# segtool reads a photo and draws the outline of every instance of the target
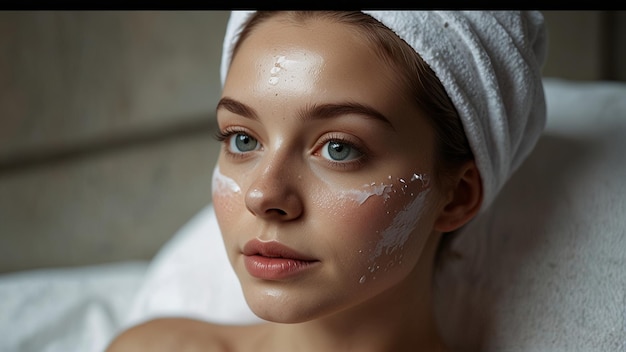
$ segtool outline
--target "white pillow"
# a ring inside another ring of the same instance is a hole
[[[212,204],[209,204],[197,214],[168,241],[151,262],[142,286],[136,296],[128,319],[123,328],[160,316],[183,316],[228,324],[239,323],[250,323],[260,320],[251,311],[246,304],[237,278],[228,260]]]
[[[453,248],[463,257],[446,261],[438,278],[437,309],[445,338],[459,350],[502,351],[626,351],[626,198],[626,84],[603,82],[573,82],[545,79],[548,114],[547,127],[535,150],[502,191],[490,210],[472,222],[453,243]],[[156,316],[171,315],[186,316],[224,323],[249,323],[260,321],[247,307],[235,275],[228,262],[212,207],[208,205],[167,243],[154,260],[134,304],[127,326]]]

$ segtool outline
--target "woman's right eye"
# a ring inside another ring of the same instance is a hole
[[[241,132],[237,132],[230,135],[227,139],[228,148],[230,152],[235,153],[244,153],[256,150],[259,150],[260,144],[257,139],[245,133]]]

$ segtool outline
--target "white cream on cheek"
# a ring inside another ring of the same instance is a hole
[[[222,195],[241,193],[241,188],[233,179],[226,176],[221,173],[219,169],[219,165],[216,165],[213,172],[212,179],[212,193],[218,195]]]
[[[370,258],[372,261],[381,256],[384,250],[386,254],[391,254],[397,250],[401,249],[408,239],[410,234],[417,224],[420,219],[420,214],[425,202],[426,196],[430,189],[423,191],[401,210],[396,214],[391,223],[381,234],[381,240],[379,241]]]
[[[385,201],[389,199],[392,193],[397,193],[397,189],[393,189],[393,183],[386,183],[382,182],[380,183],[372,182],[369,184],[364,184],[361,189],[341,190],[337,190],[340,199],[348,198],[356,202],[361,205],[368,199],[373,196],[382,196]],[[429,177],[425,174],[414,173],[409,180],[410,183],[417,181],[421,181],[421,188],[426,188],[429,184]],[[403,194],[406,194],[406,190],[409,186],[406,180],[402,178],[398,178],[397,181],[401,184],[400,188]],[[387,179],[391,180],[393,176],[389,175]],[[415,196],[412,192],[409,196]]]
[[[401,264],[403,254],[402,249],[419,222],[430,188],[429,179],[427,174],[414,173],[409,179],[397,178],[395,182],[391,182],[393,176],[388,176],[390,183],[379,183],[373,182],[363,185],[361,189],[334,190],[339,199],[349,199],[361,205],[374,196],[382,197],[385,204],[392,198],[401,197],[409,201],[399,210],[392,210],[394,214],[389,225],[381,230],[375,230],[381,236],[374,248],[370,251],[368,273],[359,277],[359,283],[366,283],[369,274],[375,280],[375,273],[381,269],[381,264],[377,262],[383,259],[382,255],[387,256],[382,269],[389,269],[397,264]],[[331,188],[337,187],[326,183]],[[361,255],[363,250],[358,250]],[[385,211],[388,215],[390,210]]]
[[[363,185],[361,189],[344,190],[337,192],[340,199],[348,198],[356,202],[361,205],[368,199],[373,196],[382,196],[385,201],[390,197],[389,193],[391,193],[393,184],[389,184],[372,182],[373,183]]]
[[[429,175],[415,172],[408,178],[398,178],[394,180],[390,174],[387,178],[389,182],[373,182],[362,185],[360,189],[341,189],[336,185],[329,183],[321,175],[317,176],[329,189],[331,194],[335,194],[338,200],[349,199],[361,206],[372,197],[381,197],[387,209],[385,214],[380,214],[382,218],[389,214],[393,213],[393,218],[385,229],[373,230],[380,238],[373,249],[368,250],[369,255],[368,262],[368,274],[359,277],[359,283],[365,283],[369,275],[374,275],[381,267],[379,260],[387,261],[382,267],[386,269],[402,263],[402,249],[419,222],[430,188]],[[363,256],[365,251],[361,248],[358,253]],[[383,259],[383,255],[391,257]],[[407,200],[402,206],[403,199]],[[393,201],[393,205],[388,204]]]
[[[413,192],[408,195],[414,198],[400,210],[396,213],[391,222],[385,229],[380,232],[380,238],[369,257],[369,264],[367,273],[359,277],[359,283],[364,284],[367,280],[369,275],[375,280],[376,274],[381,268],[385,271],[397,265],[401,265],[404,254],[402,250],[405,244],[409,239],[411,234],[418,224],[425,205],[426,197],[430,190],[428,187],[417,192]]]
[[[377,243],[369,258],[370,264],[368,271],[374,280],[376,278],[375,274],[381,267],[381,263],[377,262],[382,258],[383,253],[386,256],[393,256],[386,259],[386,263],[382,266],[384,270],[389,269],[397,264],[402,264],[403,254],[402,249],[404,245],[408,240],[412,232],[416,227],[420,219],[420,215],[424,206],[427,195],[431,189],[427,189],[423,191],[401,210],[396,214],[391,223],[386,229],[381,232],[381,238]],[[358,281],[363,284],[367,279],[367,275],[362,275]]]

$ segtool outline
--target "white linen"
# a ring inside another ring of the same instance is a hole
[[[110,264],[72,268],[38,269],[0,275],[0,352],[102,352],[126,317],[134,296],[142,281],[149,262],[124,262]]]

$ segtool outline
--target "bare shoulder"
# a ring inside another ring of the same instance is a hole
[[[204,351],[229,352],[233,351],[246,350],[247,346],[261,334],[263,330],[262,326],[224,326],[186,318],[159,318],[132,327],[119,334],[111,343],[105,352],[120,352],[143,351],[165,352],[176,351],[187,352]],[[250,338],[241,340],[242,335]]]

